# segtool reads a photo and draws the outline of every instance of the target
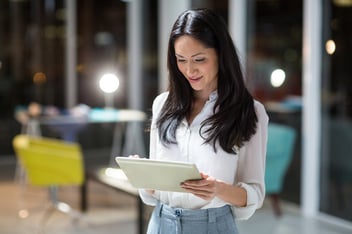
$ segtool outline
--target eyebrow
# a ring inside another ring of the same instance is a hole
[[[191,57],[195,57],[199,55],[205,55],[205,53],[204,52],[200,52],[198,53],[197,53],[191,56]],[[179,57],[185,57],[176,53],[174,54]]]

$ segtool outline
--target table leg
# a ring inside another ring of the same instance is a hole
[[[139,234],[143,234],[144,232],[144,205],[141,199],[140,198],[139,196],[138,199],[138,232]]]
[[[80,203],[81,201],[80,206],[82,212],[86,212],[87,210],[87,175],[84,182],[81,186],[80,189],[80,200],[81,198]]]

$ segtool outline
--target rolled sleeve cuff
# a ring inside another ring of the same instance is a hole
[[[247,204],[245,207],[241,207],[233,206],[232,209],[235,216],[236,220],[246,220],[250,218],[255,212],[259,207],[259,199],[257,193],[254,188],[253,188],[249,185],[244,183],[240,183],[237,185],[245,189],[247,193]]]
[[[139,189],[138,192],[139,190],[139,195],[141,199],[146,205],[155,206],[157,204],[158,200],[156,197],[158,197],[158,195],[159,191],[154,191],[156,192],[152,195],[149,193],[144,189]]]

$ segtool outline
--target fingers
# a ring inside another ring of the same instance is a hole
[[[201,198],[205,200],[210,200],[214,198],[215,196],[215,192],[212,190],[202,189],[196,188],[198,189],[186,188],[185,187],[186,190],[196,196]]]
[[[153,195],[155,192],[155,190],[146,189],[145,191],[151,195]]]
[[[215,178],[213,178],[203,173],[201,173],[201,177],[204,179],[196,180],[188,180],[183,182],[182,184],[188,186],[201,187],[205,186],[209,186],[214,185],[216,181]]]
[[[210,200],[214,198],[216,195],[216,184],[215,180],[211,180],[201,179],[203,180],[191,181],[185,181],[185,182],[181,184],[181,187],[185,189],[189,192],[201,198],[206,200]]]
[[[214,183],[213,182],[202,179],[203,180],[186,181],[181,184],[183,185],[190,188],[199,188],[203,187],[212,186],[210,185]]]
[[[202,178],[205,179],[209,178],[209,175],[206,174],[202,172],[200,173]]]
[[[129,158],[140,158],[140,156],[136,154],[132,155],[129,155]]]
[[[181,187],[185,189],[197,191],[197,190],[202,191],[213,191],[215,187],[214,182],[208,182],[205,180],[199,180],[201,181],[191,182],[185,182],[181,184]]]

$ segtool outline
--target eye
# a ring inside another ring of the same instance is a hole
[[[181,58],[177,58],[177,62],[180,63],[185,63],[186,61],[186,60]]]
[[[195,58],[194,61],[198,63],[204,62],[205,60],[205,58]]]

